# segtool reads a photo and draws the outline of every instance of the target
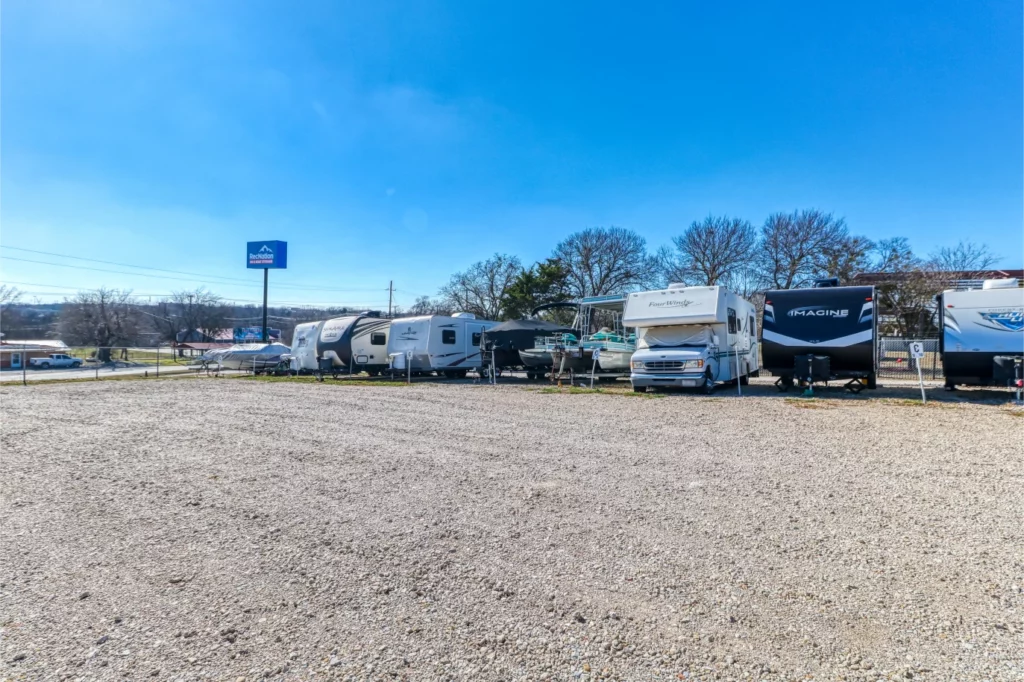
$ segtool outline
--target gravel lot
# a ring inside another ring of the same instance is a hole
[[[807,679],[1021,680],[1024,672],[1024,411],[1004,404],[904,403],[916,390],[880,391],[868,398],[801,401],[762,386],[740,401],[725,389],[717,397],[547,394],[523,388],[428,384],[396,387],[192,378],[0,388],[2,427],[0,582],[0,679],[302,680],[784,680]]]

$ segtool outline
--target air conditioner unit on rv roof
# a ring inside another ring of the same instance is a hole
[[[1005,278],[1003,279],[995,279],[985,280],[983,283],[982,289],[986,290],[991,289],[1016,288],[1018,285],[1018,280],[1015,278]]]
[[[452,315],[453,318],[459,318],[476,319],[476,315],[472,313],[464,312],[457,312]]]

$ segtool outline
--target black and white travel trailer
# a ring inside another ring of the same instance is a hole
[[[780,390],[788,390],[797,381],[807,384],[822,381],[848,379],[847,389],[858,391],[865,387],[875,389],[878,366],[878,344],[874,286],[834,286],[831,279],[828,285],[805,289],[775,290],[766,292],[761,334],[763,368],[779,378],[776,383]]]
[[[947,390],[953,390],[958,385],[990,385],[1013,386],[1019,378],[1019,364],[1024,356],[1024,289],[1020,288],[1016,279],[986,280],[982,288],[963,291],[947,290],[937,298],[942,334],[940,338],[939,349]]]
[[[668,289],[628,294],[622,318],[624,326],[636,329],[636,350],[631,357],[631,382],[635,392],[644,392],[648,388],[693,387],[711,393],[719,382],[747,383],[750,376],[756,376],[759,367],[754,305],[721,286],[687,287],[671,284]]]
[[[452,316],[431,315],[396,319],[392,320],[387,343],[387,356],[392,359],[391,369],[398,373],[422,373],[433,372],[449,378],[465,377],[469,369],[480,370],[482,364],[481,343],[484,332],[496,326],[497,322],[477,319],[472,313],[456,313]]]

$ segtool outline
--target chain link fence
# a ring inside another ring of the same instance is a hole
[[[910,355],[910,343],[915,342],[920,342],[924,344],[925,356],[920,360],[923,378],[933,380],[943,380],[943,371],[940,358],[937,338],[921,339],[915,339],[899,337],[880,337],[879,342],[879,366],[878,377],[893,379],[917,379],[917,365]]]
[[[71,379],[84,380],[98,380],[130,377],[139,378],[156,378],[179,374],[209,373],[220,369],[202,361],[201,351],[163,347],[100,347],[43,348],[32,346],[19,346],[14,342],[0,345],[0,381],[27,383],[31,381]],[[909,345],[915,341],[923,341],[926,355],[920,360],[924,379],[943,380],[943,372],[938,350],[938,338],[914,339],[898,337],[881,337],[879,341],[879,378],[917,380],[917,367],[910,355]],[[241,367],[236,371],[266,371],[265,366]]]
[[[24,383],[52,380],[97,380],[127,378],[156,378],[191,373],[196,374],[212,371],[202,360],[200,352],[166,347],[45,347],[34,345],[19,345],[15,341],[0,345],[0,383]]]

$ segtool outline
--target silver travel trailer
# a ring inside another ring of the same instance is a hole
[[[670,285],[668,289],[629,294],[623,314],[623,325],[637,329],[637,349],[631,357],[631,382],[635,392],[644,392],[648,388],[691,387],[711,393],[718,382],[748,383],[748,378],[759,371],[758,348],[754,305],[721,286],[697,287]]]
[[[480,346],[483,332],[497,325],[495,321],[479,320],[471,313],[456,313],[452,316],[431,315],[396,319],[391,322],[387,346],[387,355],[393,359],[392,369],[397,372],[427,373],[432,372],[451,378],[464,377],[469,369],[479,370],[482,365]]]
[[[982,288],[963,291],[945,290],[936,300],[942,334],[939,341],[939,350],[947,390],[954,390],[957,385],[990,385],[1013,386],[1020,378],[1020,363],[1024,361],[1024,289],[1020,288],[1016,279],[986,280]]]

